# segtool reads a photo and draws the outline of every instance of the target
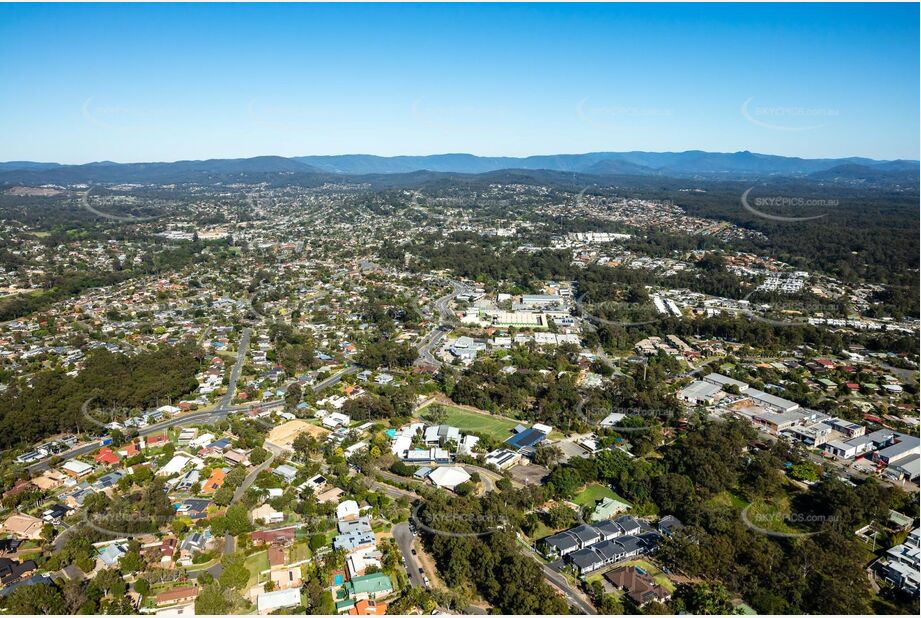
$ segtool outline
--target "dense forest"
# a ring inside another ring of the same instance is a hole
[[[199,370],[201,359],[199,350],[190,343],[129,356],[96,349],[87,355],[83,370],[74,377],[69,376],[62,370],[46,370],[33,375],[29,384],[22,380],[11,385],[0,397],[0,447],[5,448],[32,443],[59,432],[94,431],[100,429],[93,421],[84,417],[82,407],[91,400],[91,409],[142,409],[177,400],[193,391],[198,386],[194,376]]]
[[[597,481],[608,483],[642,512],[677,515],[687,526],[660,547],[658,557],[675,571],[696,578],[722,582],[749,601],[759,613],[809,613],[832,614],[873,613],[892,602],[908,613],[908,600],[897,597],[883,599],[872,594],[865,570],[867,550],[852,532],[871,521],[885,521],[890,509],[899,509],[917,518],[919,504],[907,494],[869,479],[853,486],[828,475],[806,492],[792,485],[782,471],[786,462],[793,466],[812,466],[797,448],[781,441],[753,449],[756,433],[746,422],[707,422],[660,449],[663,458],[632,458],[616,450],[603,452],[593,459],[575,459],[554,468],[546,481],[548,493],[569,500],[586,483]],[[800,534],[788,537],[765,535],[746,523],[743,510],[748,505],[771,508],[763,511],[771,522],[790,521]]]
[[[533,559],[523,554],[512,529],[500,529],[515,516],[516,509],[536,506],[536,495],[526,489],[490,493],[480,498],[449,496],[442,492],[432,494],[416,512],[415,517],[424,524],[423,535],[426,546],[431,552],[447,585],[453,589],[474,591],[492,604],[502,614],[550,615],[570,613],[566,601],[544,582],[540,567]]]

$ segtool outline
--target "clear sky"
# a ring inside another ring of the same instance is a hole
[[[0,5],[0,159],[80,163],[98,160],[127,162],[250,156],[367,153],[383,155],[458,152],[511,156],[598,151],[651,150],[751,151],[809,157],[919,158],[919,9],[917,4],[713,5],[29,5]]]

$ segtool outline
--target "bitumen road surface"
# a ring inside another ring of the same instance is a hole
[[[359,371],[358,367],[350,366],[337,372],[331,376],[316,384],[312,387],[315,392],[319,392],[326,388],[327,388],[336,384],[345,376],[355,374]]]
[[[236,387],[245,359],[249,344],[252,330],[246,326],[243,330],[238,349],[236,361],[230,373],[227,391],[218,404],[218,409],[229,407],[232,402]]]
[[[423,575],[419,571],[421,565],[417,557],[412,554],[412,549],[414,537],[407,522],[403,522],[394,526],[392,530],[393,536],[403,556],[405,565],[411,584],[415,587],[424,587]]]
[[[251,409],[255,406],[265,409],[277,408],[285,405],[283,400],[252,404],[243,404],[235,406],[223,406],[208,410],[182,415],[139,429],[137,435],[142,436],[155,434],[171,427],[192,424],[208,424],[224,418],[229,414]],[[94,440],[89,443],[81,445],[57,456],[58,461],[64,461],[88,454],[100,448],[101,444],[99,440]],[[347,367],[312,387],[317,392],[328,387],[334,385],[347,375],[357,373],[358,367]],[[25,468],[31,475],[49,469],[49,458],[30,465]]]
[[[534,550],[528,545],[519,539],[520,543],[528,554],[539,564],[543,572],[544,578],[550,582],[553,586],[562,591],[569,603],[588,615],[597,615],[597,612],[592,604],[588,600],[582,592],[574,588],[565,577],[551,568],[539,558]]]
[[[417,346],[419,357],[416,363],[435,367],[439,367],[443,364],[433,356],[432,352],[440,343],[447,331],[443,330],[444,326],[450,328],[450,324],[455,318],[448,305],[456,296],[467,289],[462,283],[453,280],[449,282],[453,288],[452,292],[438,299],[434,303],[440,319],[440,323],[421,340]]]
[[[207,424],[223,418],[232,413],[251,409],[253,404],[240,405],[197,412],[174,417],[164,421],[138,429],[138,436],[146,436],[160,432],[171,427],[192,424]],[[62,461],[88,454],[100,448],[101,442],[97,439],[58,455],[57,460]],[[26,470],[31,474],[49,469],[49,462],[52,457],[27,466]],[[264,409],[284,406],[283,400],[257,404]]]

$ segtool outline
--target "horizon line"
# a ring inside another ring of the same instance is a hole
[[[881,159],[862,155],[811,157],[765,153],[748,150],[724,151],[711,151],[694,148],[682,150],[605,150],[581,152],[555,153],[520,155],[483,155],[470,152],[438,152],[426,154],[412,154],[382,155],[363,152],[354,152],[338,154],[317,154],[295,155],[261,154],[246,156],[232,156],[197,158],[182,158],[167,160],[114,161],[106,159],[87,161],[79,163],[62,163],[58,161],[41,161],[30,159],[11,159],[0,161],[0,164],[20,163],[49,164],[63,166],[79,166],[108,163],[118,165],[150,164],[230,160],[242,160],[271,157],[291,160],[304,157],[338,157],[363,156],[387,159],[406,157],[469,156],[484,159],[488,158],[521,159],[540,157],[584,156],[595,154],[622,154],[637,153],[660,154],[681,154],[693,152],[728,155],[749,153],[753,155],[810,161],[825,160],[865,159],[876,162],[908,162],[921,164],[921,152],[918,159],[896,158]]]

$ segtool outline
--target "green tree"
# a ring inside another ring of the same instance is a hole
[[[212,583],[201,590],[195,601],[195,612],[199,615],[220,615],[228,613],[229,607],[224,595],[224,591],[219,584]]]
[[[6,606],[11,614],[20,615],[38,614],[45,615],[60,615],[68,613],[62,594],[55,586],[47,584],[39,584],[30,586],[23,586],[16,589],[9,595],[6,601]]]
[[[249,579],[249,571],[245,564],[245,555],[240,552],[236,552],[230,555],[226,555],[221,559],[222,571],[219,580],[220,584],[225,587],[241,590],[245,587]]]

